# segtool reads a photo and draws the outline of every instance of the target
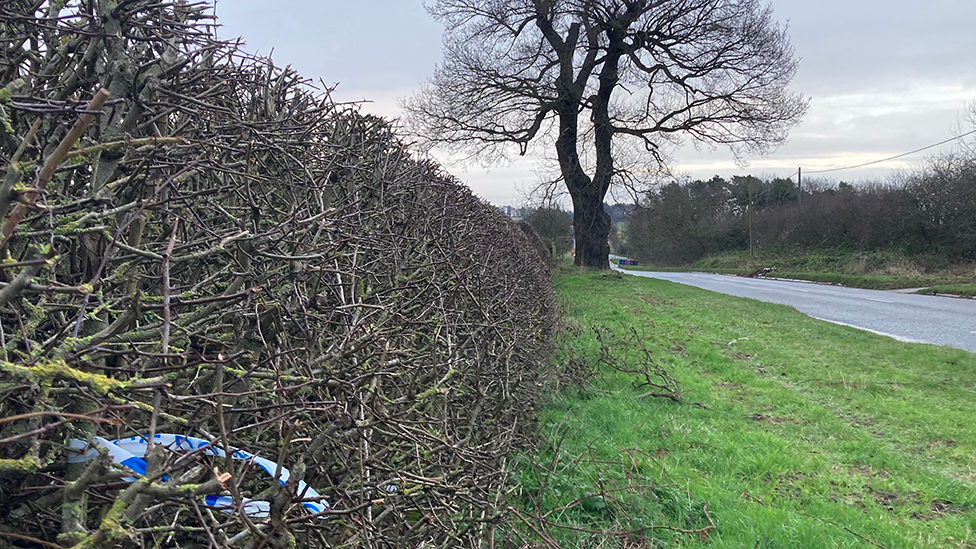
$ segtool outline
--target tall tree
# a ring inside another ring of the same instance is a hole
[[[763,153],[781,143],[806,110],[805,99],[786,90],[797,66],[786,30],[773,21],[771,9],[754,0],[436,0],[429,12],[445,25],[444,60],[423,90],[404,105],[419,133],[435,144],[490,160],[514,151],[524,155],[532,143],[555,148],[562,180],[573,199],[577,265],[608,268],[610,221],[601,204],[615,177],[614,153],[625,139],[636,139],[658,164],[665,162],[664,146],[686,136],[706,144],[727,146],[737,153]]]

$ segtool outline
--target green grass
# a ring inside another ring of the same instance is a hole
[[[768,276],[806,280],[863,288],[887,290],[891,289],[924,287],[940,285],[968,285],[976,281],[976,268],[969,264],[954,264],[936,255],[908,255],[897,251],[885,250],[866,252],[842,248],[812,249],[765,247],[756,250],[753,256],[747,251],[726,252],[717,256],[705,258],[687,266],[664,268],[654,265],[624,268],[637,270],[700,271],[727,274],[744,275],[764,267],[773,267],[774,271]]]
[[[622,343],[634,328],[655,362],[677,379],[684,394],[681,403],[659,398],[636,398],[646,390],[632,385],[634,378],[600,366],[586,388],[555,391],[542,410],[543,441],[531,466],[526,461],[518,470],[523,514],[547,516],[547,522],[532,523],[562,547],[701,547],[719,548],[838,547],[976,547],[976,355],[953,349],[903,343],[868,333],[811,319],[790,308],[716,294],[663,281],[603,273],[562,272],[554,282],[570,330],[562,335],[564,363],[597,363],[602,353],[593,328],[606,326],[617,355],[632,361],[642,353]],[[580,529],[630,531],[653,525],[685,530],[707,529],[711,518],[716,528],[703,536],[660,529],[638,531],[626,536],[598,535],[552,526],[559,523]]]
[[[976,297],[976,284],[957,284],[953,285],[937,285],[921,289],[916,293],[935,295],[944,294],[955,295],[965,297]]]

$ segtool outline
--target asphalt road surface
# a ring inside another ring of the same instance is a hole
[[[803,282],[748,278],[714,274],[626,271],[622,271],[629,274],[671,281],[721,293],[791,306],[812,317],[869,331],[904,341],[945,345],[976,352],[976,300],[858,289]]]

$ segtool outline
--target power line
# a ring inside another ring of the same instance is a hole
[[[966,137],[970,135],[976,134],[976,129],[934,144],[886,158],[850,166],[821,170],[811,170],[805,173],[811,174],[815,174],[846,170],[858,168],[881,163],[911,155],[920,152]]]

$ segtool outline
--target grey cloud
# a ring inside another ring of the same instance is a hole
[[[795,51],[802,59],[792,89],[812,98],[811,109],[788,143],[767,159],[754,159],[750,172],[787,174],[793,164],[859,158],[870,159],[927,145],[948,137],[961,118],[967,101],[976,100],[976,0],[771,0],[775,19],[789,23]],[[223,37],[244,36],[250,50],[268,53],[273,46],[278,64],[291,64],[307,77],[341,84],[336,96],[342,100],[377,99],[377,104],[364,106],[387,115],[394,109],[391,97],[418,88],[440,60],[441,27],[424,12],[421,0],[354,0],[219,0],[218,11]],[[454,171],[484,197],[498,204],[515,201],[514,183],[530,184],[537,177],[523,165],[485,170],[475,167]],[[725,165],[720,174],[740,173],[726,152],[696,152],[688,146],[676,158],[687,166]],[[854,179],[892,172],[889,166],[832,174],[836,178]],[[709,177],[716,169],[693,170],[695,177]],[[909,159],[917,164],[924,155]]]
[[[976,50],[976,33],[972,31],[976,15],[976,3],[972,0],[889,1],[881,0],[773,0],[774,16],[781,20],[789,19],[792,39],[797,53],[803,58],[794,88],[809,95],[836,93],[840,90],[902,86],[914,80],[939,81],[956,81],[960,78],[976,84],[976,60],[971,53]]]
[[[270,3],[265,0],[225,0],[217,4],[217,16],[224,27],[221,33],[224,37],[243,36],[250,50],[266,54],[273,48],[276,62],[296,66],[304,76],[315,79],[321,78],[328,84],[340,82],[342,88],[379,91],[415,88],[431,72],[440,55],[442,27],[428,16],[420,1],[388,0],[281,0]]]

